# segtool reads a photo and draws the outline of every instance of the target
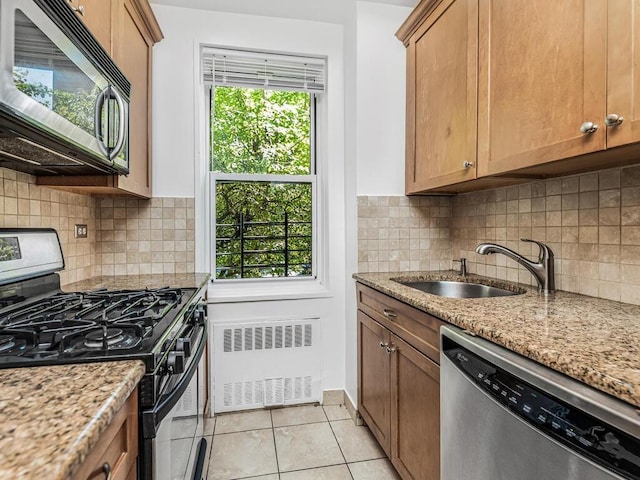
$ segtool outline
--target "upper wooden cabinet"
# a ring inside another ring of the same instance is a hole
[[[129,112],[129,175],[76,176],[62,177],[38,177],[37,184],[61,188],[87,194],[124,194],[147,198],[151,198],[151,126],[152,114],[151,110],[152,96],[151,84],[152,74],[152,46],[162,39],[163,35],[147,0],[75,0],[71,5],[118,65],[132,85]],[[84,15],[79,11],[81,5]],[[108,24],[110,32],[105,31]]]
[[[640,37],[635,29],[640,23],[640,0],[573,0],[560,2],[551,0],[422,0],[397,33],[407,48],[407,194],[433,191],[458,192],[598,169],[637,161],[640,143],[640,83],[636,68],[640,61]],[[466,161],[470,169],[465,175],[461,169]]]
[[[607,115],[623,117],[623,121],[618,125],[607,128],[607,147],[615,147],[640,141],[640,80],[640,73],[637,68],[640,64],[640,35],[638,31],[640,27],[640,0],[621,0],[608,3],[607,58]],[[614,117],[610,117],[611,124]]]
[[[498,174],[605,149],[605,128],[602,124],[606,109],[606,0],[573,0],[569,1],[539,0],[534,2],[522,0],[489,0],[479,2],[479,31],[478,176]],[[599,126],[593,133],[583,133],[580,128],[587,121]]]
[[[114,44],[114,59],[132,85],[130,104],[129,144],[130,166],[130,172],[128,176],[117,177],[118,187],[126,191],[140,194],[146,197],[151,197],[151,114],[152,90],[151,86],[152,48],[158,37],[154,37],[151,28],[145,24],[145,19],[149,13],[142,10],[138,1],[134,0],[125,0],[120,11],[119,28],[117,40]]]
[[[73,0],[69,2],[76,12],[79,17],[85,24],[109,54],[112,54],[112,32],[113,28],[112,20],[114,16],[112,9],[119,3],[115,0]]]
[[[477,61],[478,13],[476,0],[444,0],[411,37],[407,46],[407,93],[406,192],[412,193],[474,179],[476,175]]]

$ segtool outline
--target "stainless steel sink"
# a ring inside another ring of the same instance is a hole
[[[434,295],[451,298],[478,298],[495,297],[517,295],[524,292],[515,292],[475,283],[470,283],[454,281],[410,281],[406,282],[398,282],[405,285],[422,291]]]

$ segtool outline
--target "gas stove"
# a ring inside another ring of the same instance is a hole
[[[41,294],[34,300],[25,300],[0,310],[0,367],[17,367],[27,365],[65,363],[125,357],[129,359],[139,358],[146,361],[150,369],[154,367],[150,353],[183,310],[195,293],[195,288],[167,288],[132,290],[105,290],[65,293],[58,291]],[[49,284],[56,283],[54,278]]]
[[[143,360],[147,373],[140,384],[140,403],[146,407],[157,402],[169,377],[183,372],[193,349],[204,342],[205,309],[198,289],[169,287],[137,290],[99,290],[79,292],[62,292],[57,272],[65,267],[57,232],[51,229],[0,229],[0,368],[4,368],[118,360]]]
[[[203,290],[193,286],[114,290],[105,289],[75,292],[62,292],[58,272],[64,268],[64,260],[57,232],[51,229],[0,229],[0,368],[7,368],[119,360],[140,360],[144,362],[146,372],[138,387],[140,453],[138,467],[138,478],[145,480],[160,480],[172,470],[159,467],[166,462],[167,455],[158,452],[159,446],[167,444],[165,437],[173,422],[179,418],[177,412],[179,405],[192,403],[191,389],[197,399],[194,414],[202,415],[198,371],[207,342],[206,310],[203,301]]]

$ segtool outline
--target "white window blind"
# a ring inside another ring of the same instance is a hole
[[[303,57],[290,55],[217,49],[206,49],[203,53],[203,78],[205,83],[220,86],[228,86],[311,92],[323,92],[326,88],[326,59],[318,57]]]

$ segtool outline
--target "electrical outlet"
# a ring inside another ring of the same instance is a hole
[[[88,226],[85,224],[75,224],[75,230],[74,234],[75,238],[87,238],[88,234]]]

